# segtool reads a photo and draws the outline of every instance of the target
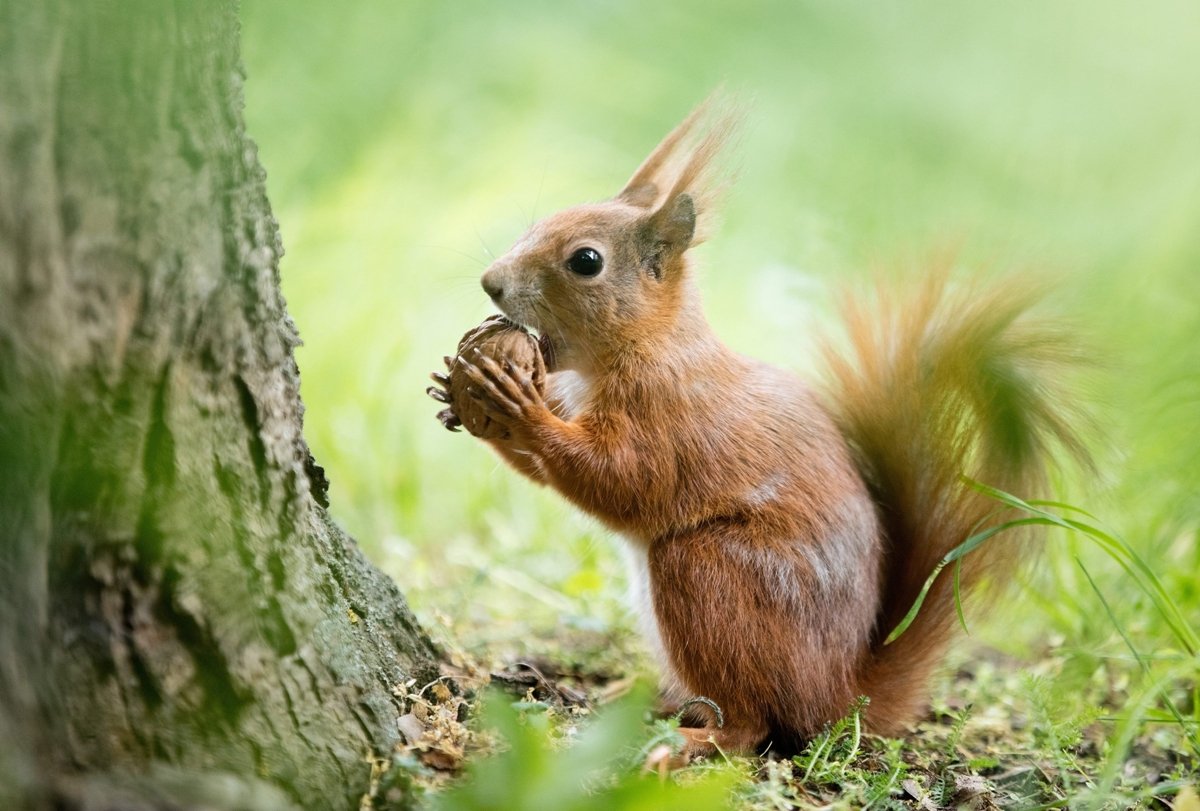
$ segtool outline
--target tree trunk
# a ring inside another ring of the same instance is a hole
[[[280,292],[277,263],[282,250],[253,145],[243,131],[235,0],[0,0],[0,588],[0,806],[114,807],[158,800],[248,806],[355,807],[368,786],[371,755],[387,755],[399,741],[397,719],[407,711],[404,684],[437,678],[437,654],[393,585],[326,516],[325,482],[302,437],[295,331]]]

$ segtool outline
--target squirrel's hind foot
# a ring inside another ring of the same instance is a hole
[[[741,726],[727,725],[721,728],[707,727],[681,727],[677,731],[684,739],[684,745],[677,753],[665,744],[652,750],[647,756],[644,769],[662,774],[684,767],[695,759],[734,754],[752,755],[768,734],[765,727],[746,725]]]

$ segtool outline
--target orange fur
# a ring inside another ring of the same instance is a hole
[[[847,711],[858,694],[869,695],[868,725],[881,732],[896,732],[918,712],[929,673],[953,631],[953,605],[943,577],[912,628],[892,647],[881,644],[938,560],[967,536],[989,507],[960,484],[962,472],[1006,488],[1036,484],[1051,438],[1074,440],[1037,374],[1064,360],[1050,338],[1024,321],[1028,301],[1009,290],[971,291],[955,299],[944,283],[933,283],[905,308],[851,309],[848,318],[851,353],[830,355],[832,387],[820,396],[792,374],[729,351],[713,334],[702,312],[686,258],[706,214],[711,162],[727,135],[722,126],[696,134],[709,110],[702,107],[666,138],[613,201],[571,208],[541,221],[485,272],[485,288],[507,316],[543,332],[557,358],[545,399],[520,373],[481,357],[470,370],[483,405],[510,428],[511,439],[492,443],[519,471],[550,486],[624,536],[632,549],[635,599],[643,604],[647,632],[663,659],[667,689],[679,699],[702,694],[723,708],[725,725],[687,728],[688,753],[752,749],[769,739],[792,747]],[[603,271],[588,277],[569,270],[572,254],[587,247],[603,256]],[[1002,571],[997,555],[969,558],[967,586],[983,571]]]

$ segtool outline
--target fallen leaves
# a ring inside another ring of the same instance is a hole
[[[457,771],[462,767],[471,733],[463,722],[466,700],[454,694],[441,679],[426,686],[416,693],[408,696],[412,709],[398,720],[399,730],[405,741],[399,751],[414,755],[422,765],[441,771]]]

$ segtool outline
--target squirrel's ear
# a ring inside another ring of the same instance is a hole
[[[665,202],[651,218],[656,242],[667,247],[670,252],[678,254],[684,252],[691,244],[696,231],[697,213],[693,197],[686,193],[680,193]]]
[[[645,220],[640,242],[643,266],[647,272],[657,280],[662,281],[670,268],[679,265],[676,261],[691,245],[696,234],[697,214],[694,200],[689,193],[679,193],[672,197]]]

